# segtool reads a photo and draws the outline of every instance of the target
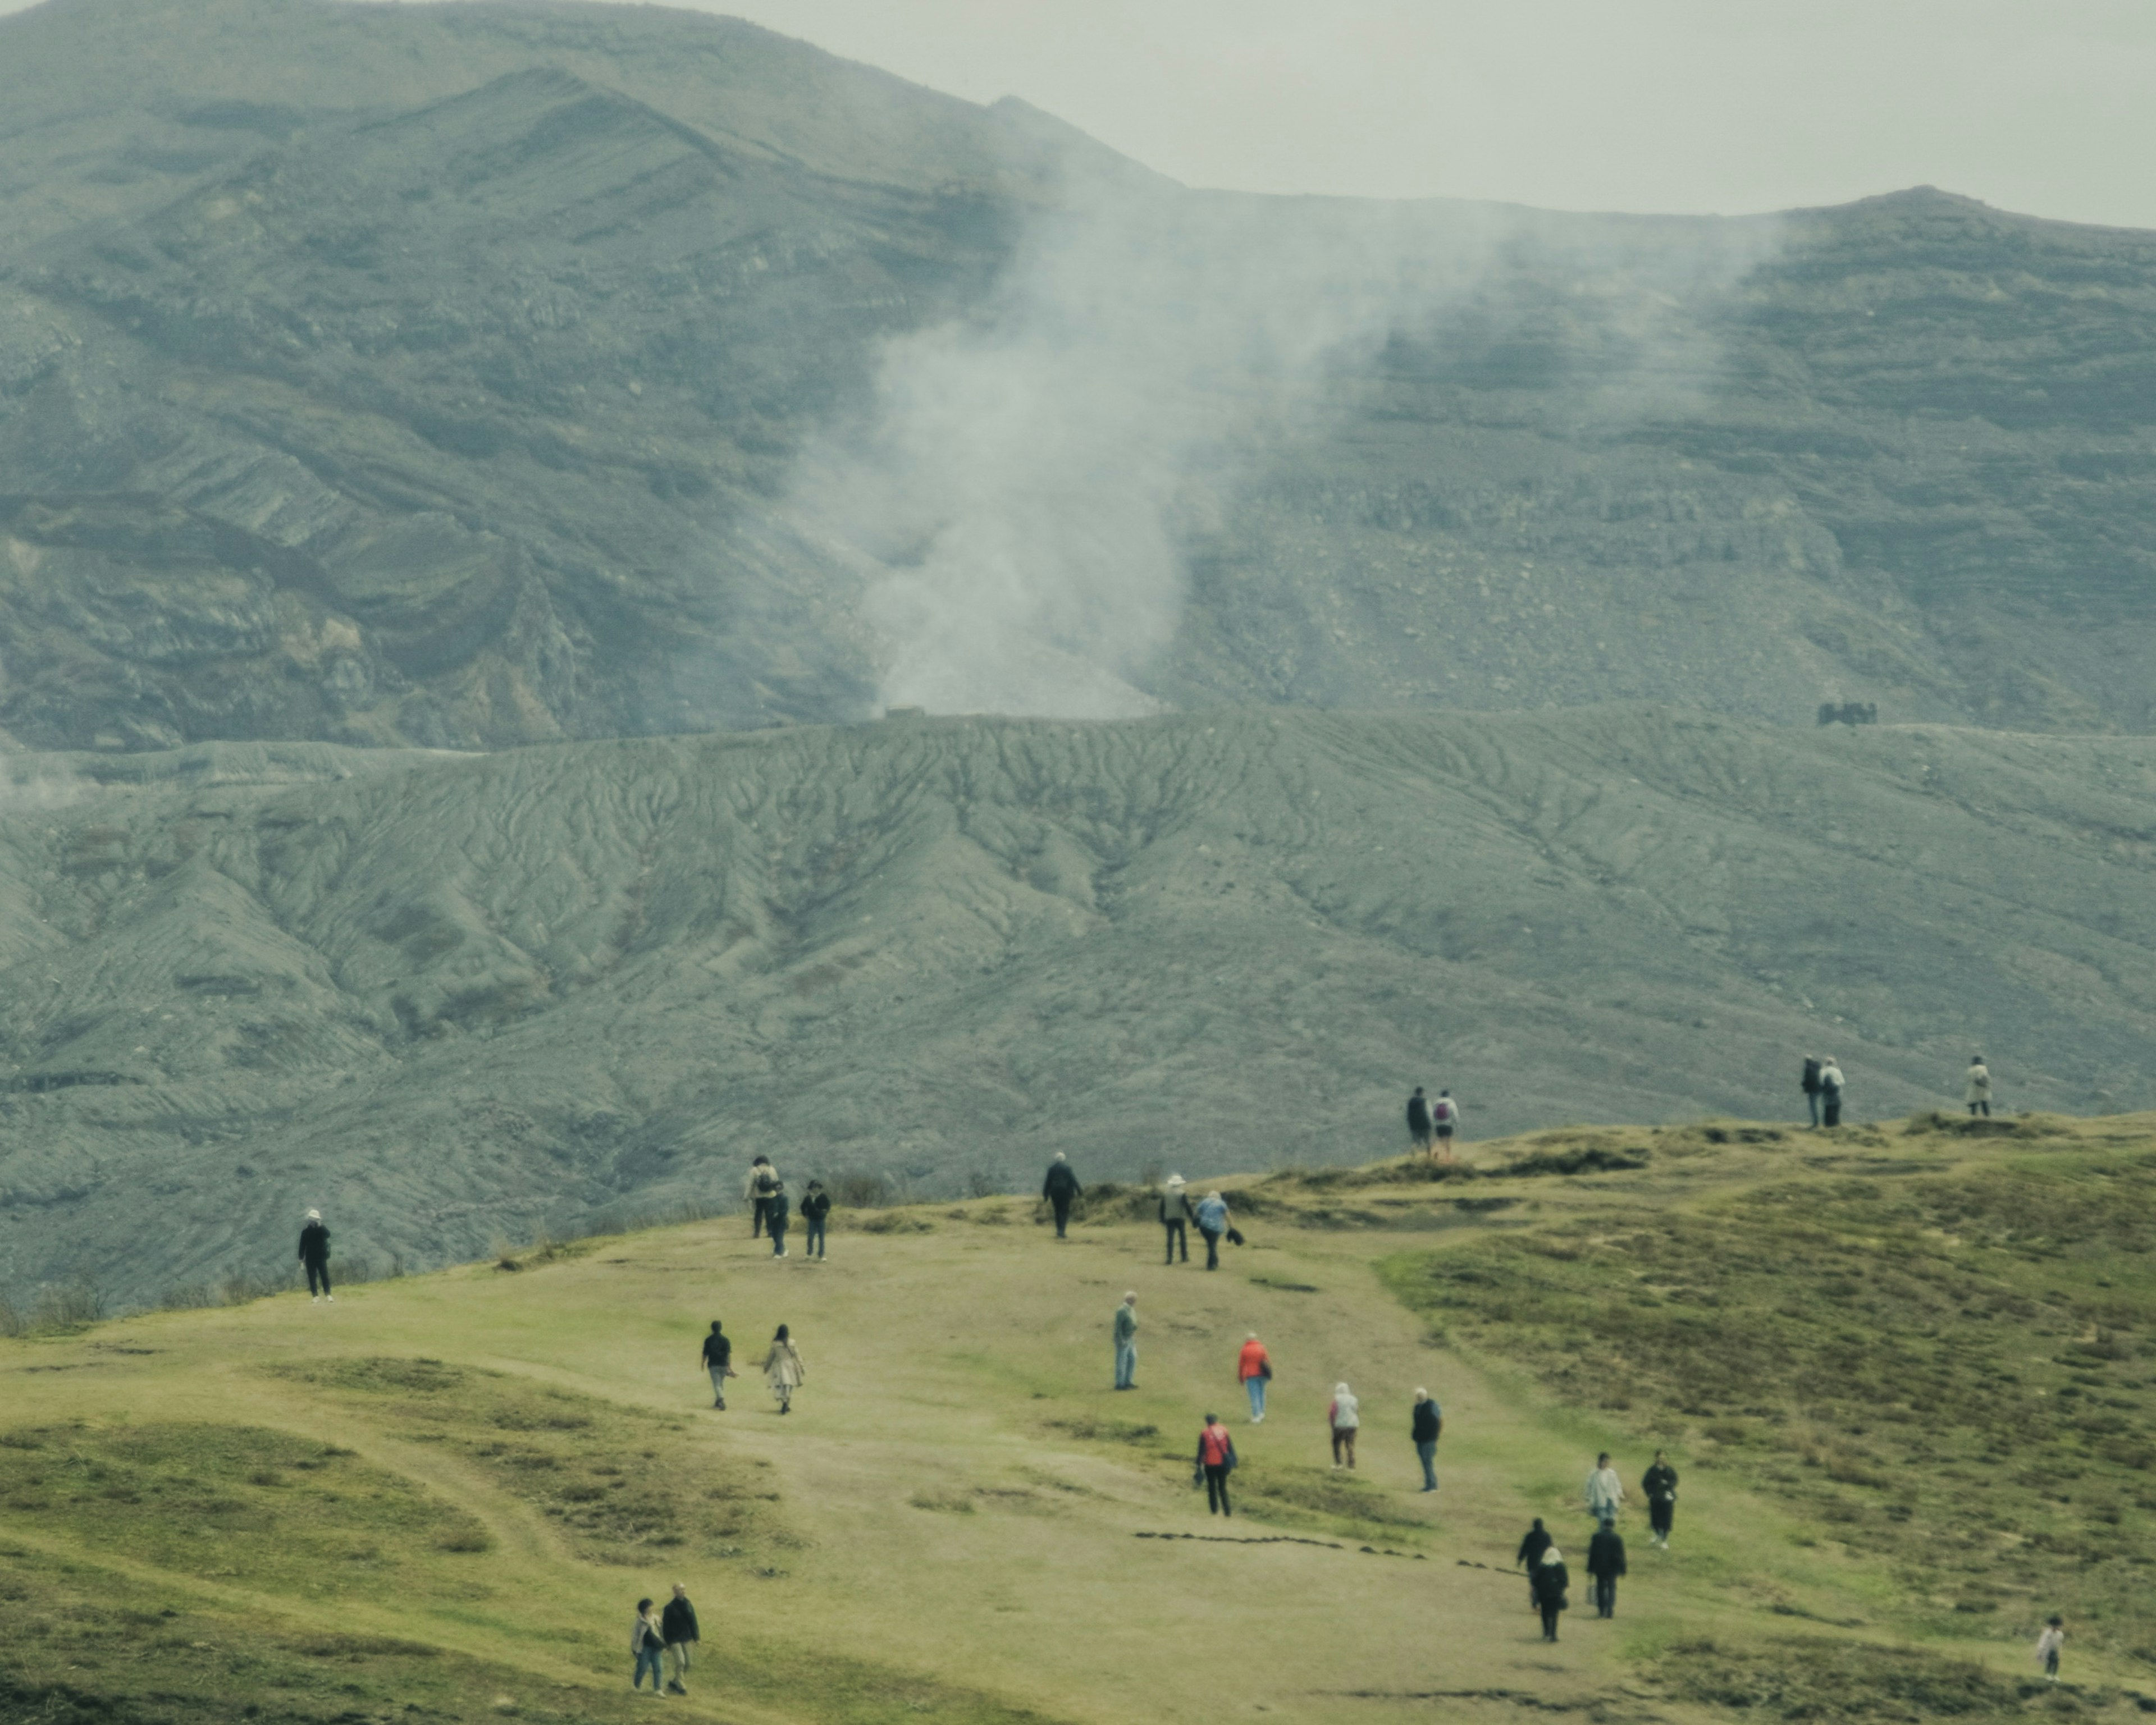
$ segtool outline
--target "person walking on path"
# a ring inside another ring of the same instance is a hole
[[[1616,1532],[1614,1520],[1604,1520],[1590,1542],[1586,1568],[1593,1580],[1594,1599],[1599,1618],[1613,1619],[1618,1579],[1627,1573],[1625,1549],[1621,1536]]]
[[[662,1639],[671,1669],[669,1692],[677,1695],[688,1695],[685,1680],[691,1666],[693,1649],[699,1640],[697,1616],[682,1584],[674,1584],[671,1598],[662,1611],[660,1627]]]
[[[1821,1124],[1820,1117],[1821,1074],[1823,1063],[1818,1057],[1807,1054],[1803,1060],[1801,1086],[1810,1109],[1811,1127],[1817,1128]]]
[[[1664,1450],[1656,1450],[1652,1464],[1641,1481],[1648,1502],[1654,1544],[1666,1552],[1672,1528],[1678,1482],[1677,1471],[1667,1463]]]
[[[1137,1296],[1135,1291],[1127,1291],[1115,1314],[1113,1323],[1115,1387],[1116,1390],[1135,1389],[1135,1370],[1138,1356],[1135,1340],[1138,1327],[1136,1309]]]
[[[1176,1260],[1179,1245],[1183,1262],[1188,1262],[1188,1229],[1191,1211],[1183,1177],[1172,1173],[1161,1192],[1159,1214],[1166,1236],[1166,1262],[1172,1266]]]
[[[1433,1131],[1439,1161],[1449,1163],[1453,1159],[1451,1147],[1455,1132],[1462,1117],[1459,1104],[1450,1096],[1449,1089],[1440,1089],[1438,1097],[1430,1106]]]
[[[1359,1403],[1345,1382],[1336,1384],[1333,1399],[1328,1408],[1328,1420],[1331,1433],[1334,1469],[1343,1466],[1351,1470],[1356,1467],[1355,1445],[1359,1426]]]
[[[1585,1498],[1588,1514],[1595,1522],[1616,1520],[1625,1498],[1621,1481],[1613,1466],[1608,1452],[1599,1453],[1595,1467],[1589,1475],[1585,1485]]]
[[[331,1234],[317,1209],[308,1209],[298,1240],[298,1256],[305,1271],[312,1301],[318,1303],[326,1298],[334,1303],[329,1271]]]
[[[654,1695],[661,1692],[664,1640],[662,1628],[653,1615],[653,1600],[647,1597],[638,1601],[631,1633],[631,1650],[635,1661],[631,1689],[639,1689],[648,1670]]]
[[[1553,1537],[1548,1532],[1542,1518],[1536,1517],[1530,1529],[1523,1538],[1516,1557],[1516,1563],[1524,1568],[1530,1583],[1530,1609],[1535,1609],[1539,1599],[1533,1581],[1542,1556],[1554,1545]]]
[[[1536,1606],[1541,1615],[1544,1641],[1557,1641],[1559,1614],[1568,1608],[1568,1571],[1559,1549],[1553,1543],[1544,1550],[1531,1572],[1531,1589]]]
[[[1410,1430],[1425,1481],[1421,1490],[1431,1493],[1440,1489],[1435,1466],[1435,1457],[1442,1428],[1441,1409],[1424,1388],[1416,1389]]]
[[[808,1183],[800,1208],[800,1214],[804,1223],[804,1257],[824,1259],[827,1220],[831,1207],[830,1197],[819,1181],[812,1179]]]
[[[1052,1205],[1057,1240],[1067,1239],[1066,1230],[1073,1202],[1082,1194],[1082,1189],[1064,1153],[1057,1152],[1050,1165],[1044,1182],[1043,1197]]]
[[[771,1240],[773,1258],[783,1258],[788,1255],[785,1241],[790,1217],[790,1200],[783,1183],[774,1180],[773,1190],[766,1204],[765,1224]]]
[[[714,1320],[702,1343],[701,1361],[708,1373],[713,1389],[715,1410],[724,1410],[726,1407],[724,1391],[726,1378],[735,1374],[731,1368],[732,1341],[723,1334],[721,1321]]]
[[[761,1236],[766,1226],[771,1199],[780,1187],[779,1177],[767,1157],[758,1155],[753,1160],[744,1185],[744,1196],[752,1208],[752,1239]]]
[[[1820,1098],[1825,1127],[1830,1128],[1839,1127],[1845,1081],[1835,1057],[1829,1055],[1823,1062],[1820,1076]]]
[[[1970,1117],[1974,1117],[1980,1114],[1986,1118],[1990,1117],[1991,1078],[1983,1056],[1979,1054],[1973,1056],[1966,1075],[1965,1101]]]
[[[1197,1204],[1195,1212],[1197,1224],[1205,1243],[1207,1253],[1206,1270],[1212,1271],[1219,1267],[1219,1245],[1221,1239],[1230,1229],[1230,1220],[1229,1209],[1221,1194],[1215,1190],[1210,1192]]]
[[[1245,1388],[1250,1403],[1251,1424],[1262,1423],[1265,1417],[1267,1388],[1273,1372],[1268,1353],[1255,1332],[1249,1332],[1239,1354],[1238,1377]]]
[[[2036,1657],[2048,1681],[2054,1683],[2058,1681],[2061,1657],[2066,1637],[2062,1615],[2054,1614],[2049,1617],[2036,1644]]]
[[[1230,1433],[1214,1414],[1207,1413],[1198,1444],[1197,1463],[1206,1486],[1209,1512],[1231,1517],[1227,1476],[1237,1465],[1238,1460]]]
[[[779,1404],[780,1414],[789,1414],[792,1394],[805,1380],[805,1367],[798,1348],[790,1338],[788,1326],[782,1323],[778,1327],[773,1341],[767,1354],[762,1368],[767,1383]]]
[[[1430,1104],[1423,1086],[1416,1086],[1406,1106],[1406,1121],[1412,1143],[1416,1151],[1426,1154],[1431,1150],[1434,1125]]]

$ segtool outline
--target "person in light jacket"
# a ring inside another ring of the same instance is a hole
[[[631,1650],[635,1661],[631,1688],[639,1688],[647,1671],[650,1677],[654,1695],[661,1693],[663,1680],[662,1666],[664,1643],[662,1626],[653,1613],[654,1600],[647,1597],[638,1601],[631,1633]]]
[[[1596,1466],[1587,1478],[1584,1491],[1587,1512],[1595,1522],[1616,1520],[1625,1500],[1624,1487],[1607,1451],[1599,1455]]]
[[[752,1238],[760,1237],[765,1229],[770,1200],[780,1185],[779,1177],[767,1157],[759,1154],[753,1160],[744,1183],[744,1198],[752,1206]]]
[[[1175,1263],[1179,1245],[1183,1263],[1188,1261],[1188,1225],[1192,1215],[1183,1179],[1179,1174],[1171,1174],[1161,1191],[1159,1216],[1164,1229],[1166,1245],[1166,1263]]]
[[[790,1338],[788,1326],[782,1323],[778,1327],[773,1341],[762,1366],[769,1388],[778,1401],[780,1414],[790,1413],[790,1401],[793,1392],[805,1382],[805,1366],[798,1348]]]
[[[1206,1270],[1212,1271],[1219,1267],[1219,1244],[1231,1225],[1229,1208],[1221,1194],[1215,1190],[1208,1193],[1197,1204],[1195,1213],[1197,1225],[1205,1243],[1207,1253]]]
[[[1823,1125],[1826,1127],[1836,1127],[1840,1124],[1845,1081],[1835,1057],[1829,1055],[1823,1064],[1820,1076]]]
[[[1973,1117],[1981,1115],[1989,1118],[1991,1110],[1991,1078],[1983,1056],[1979,1054],[1974,1056],[1966,1074],[1965,1100],[1969,1115]]]
[[[1337,1384],[1327,1413],[1332,1439],[1334,1468],[1356,1466],[1355,1445],[1359,1426],[1359,1403],[1345,1382]]]

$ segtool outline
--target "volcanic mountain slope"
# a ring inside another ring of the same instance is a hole
[[[2038,222],[1925,190],[1835,210],[1732,222],[1545,216],[1481,206],[1232,198],[1173,187],[1016,102],[978,109],[728,20],[655,9],[569,5],[338,6],[300,0],[56,0],[0,22],[0,723],[33,748],[154,748],[219,737],[469,747],[857,717],[875,706],[893,648],[874,597],[946,545],[997,546],[1048,593],[1033,634],[1108,682],[1109,704],[1508,707],[1640,698],[1804,721],[1822,700],[1871,699],[1890,716],[2032,727],[2149,729],[2156,467],[2156,237]],[[1163,558],[1141,596],[1161,628],[1111,655],[1087,631],[1120,613],[1121,547],[1066,578],[1056,542],[1134,516]],[[935,438],[945,376],[921,355],[973,362],[1024,459],[1008,486]],[[885,420],[926,414],[925,463],[961,494],[863,531],[832,503],[906,485]],[[1235,355],[1349,301],[1367,313],[1298,378],[1286,413]],[[1049,244],[1125,300],[1093,347],[1061,352],[1063,275],[1027,271]],[[1189,443],[1104,495],[1102,474],[1162,418],[1189,424]],[[968,696],[975,649],[953,701],[1070,711],[1076,678]],[[1072,532],[1025,531],[1024,499],[1048,494]],[[1180,362],[1176,319],[1227,333]],[[1160,268],[1114,268],[1134,223]]]
[[[331,1207],[352,1250],[431,1263],[479,1252],[495,1235],[732,1196],[757,1151],[798,1173],[883,1171],[929,1191],[1026,1189],[1060,1148],[1092,1180],[1185,1163],[1330,1164],[1388,1148],[1410,1083],[1451,1087],[1474,1137],[1563,1121],[1794,1114],[1800,1055],[1839,1055],[1855,1120],[1958,1103],[1960,1069],[1983,1051],[2005,1109],[2148,1106],[2156,1008],[2155,744],[1912,727],[1795,732],[1663,709],[1476,717],[1199,715],[1105,724],[959,719],[546,747],[479,758],[281,744],[18,762],[4,828],[4,1095],[0,1095],[0,1283],[23,1289],[80,1273],[129,1294],[256,1260],[308,1204]]]

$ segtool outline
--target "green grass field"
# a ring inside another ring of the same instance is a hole
[[[1445,1178],[1409,1163],[1227,1183],[1249,1240],[1216,1273],[1163,1265],[1142,1195],[1105,1192],[1060,1245],[1026,1199],[1000,1198],[842,1216],[828,1262],[773,1261],[737,1218],[613,1237],[348,1291],[331,1307],[295,1296],[51,1329],[0,1343],[0,1720],[52,1722],[611,1720],[652,1707],[728,1721],[1387,1719],[1434,1707],[1458,1720],[1916,1720],[2156,1713],[2156,1615],[2142,1605],[2156,1512],[2156,1296],[2145,1267],[2156,1224],[2156,1120],[1922,1118],[1825,1136],[1743,1126],[1561,1131],[1472,1148]],[[1582,1478],[1605,1446],[1633,1489],[1657,1444],[1684,1476],[1675,1548],[1655,1552],[1635,1512],[1617,1620],[1601,1624],[1584,1600]],[[630,1607],[687,1584],[705,1633],[691,1697],[660,1702],[629,1693]],[[1543,1645],[1510,1558],[1535,1514],[1558,1532],[1579,1583],[1558,1645]],[[1208,1517],[1188,1461],[1205,1411],[1229,1418],[1242,1455],[1233,1522]],[[783,1419],[752,1368],[778,1322],[794,1327],[808,1381]],[[1424,1497],[1406,1426],[1417,1384],[1445,1405],[1440,1493]],[[1233,1368],[1246,1330],[1265,1338],[1278,1368],[1269,1420],[1251,1427]],[[1330,1467],[1322,1409],[1342,1378],[1363,1398],[1362,1467]],[[1107,1325],[1126,1288],[1140,1294],[1139,1389],[1111,1393]],[[725,1414],[711,1410],[696,1346],[716,1316],[746,1357]],[[2039,1686],[2029,1648],[2049,1610],[2068,1615],[2067,1684]]]

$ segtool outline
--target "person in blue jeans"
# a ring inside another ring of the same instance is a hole
[[[1220,1194],[1216,1190],[1209,1193],[1197,1205],[1195,1214],[1197,1223],[1207,1248],[1206,1270],[1211,1271],[1219,1268],[1219,1243],[1229,1227],[1229,1210]]]
[[[825,1256],[825,1240],[827,1219],[831,1207],[831,1199],[819,1181],[812,1179],[808,1183],[799,1209],[804,1225],[803,1256],[821,1259]]]
[[[639,1688],[648,1670],[654,1694],[663,1692],[662,1658],[665,1643],[660,1623],[652,1615],[653,1600],[648,1597],[639,1600],[632,1628],[632,1650],[636,1662],[632,1681],[632,1690]]]
[[[1127,1292],[1115,1315],[1113,1330],[1115,1349],[1115,1389],[1119,1390],[1133,1389],[1137,1353],[1134,1341],[1138,1328],[1135,1309],[1137,1297],[1135,1291]]]
[[[1424,1476],[1424,1492],[1435,1491],[1439,1487],[1435,1466],[1435,1456],[1442,1427],[1441,1409],[1425,1389],[1419,1388],[1414,1392],[1414,1404],[1412,1419],[1412,1436]]]

